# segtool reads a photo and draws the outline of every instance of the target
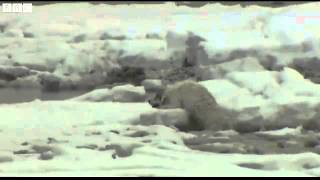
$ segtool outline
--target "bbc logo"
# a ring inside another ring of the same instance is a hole
[[[32,3],[2,3],[2,12],[7,13],[31,13],[32,11]]]

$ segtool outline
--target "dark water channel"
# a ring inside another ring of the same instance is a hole
[[[0,88],[0,104],[6,104],[19,103],[28,102],[32,101],[36,99],[45,100],[63,100],[78,96],[88,92],[88,90],[65,90],[57,92],[44,92],[40,89],[26,88],[22,89],[8,88]]]

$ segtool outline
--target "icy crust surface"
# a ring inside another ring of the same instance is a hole
[[[169,118],[175,119],[176,123],[184,123],[187,119],[186,112],[181,109],[157,110],[144,101],[146,93],[141,85],[123,85],[118,87],[97,89],[81,96],[63,101],[45,101],[37,100],[27,103],[0,105],[1,120],[0,125],[0,176],[319,176],[320,169],[319,152],[320,139],[317,133],[307,132],[300,127],[306,120],[314,118],[315,122],[310,127],[318,128],[319,87],[316,83],[319,52],[319,22],[317,16],[320,9],[319,3],[291,6],[276,9],[254,6],[243,8],[239,6],[208,5],[200,8],[178,7],[170,3],[162,5],[91,5],[87,3],[76,3],[72,4],[59,4],[33,7],[33,13],[20,16],[1,12],[0,21],[0,87],[30,87],[53,91],[80,87],[88,88],[103,84],[121,73],[138,74],[145,78],[142,72],[182,67],[185,59],[197,67],[200,84],[204,86],[222,107],[238,111],[242,115],[239,120],[244,121],[253,117],[264,117],[255,121],[268,120],[267,125],[274,126],[279,129],[258,132],[254,134],[242,135],[232,130],[217,132],[179,132]],[[163,72],[155,72],[154,77]],[[250,148],[257,145],[260,149]],[[265,142],[264,147],[258,142]]]
[[[186,146],[186,140],[194,138],[195,134],[179,132],[174,129],[161,125],[154,125],[148,126],[134,125],[138,120],[138,114],[153,111],[151,107],[143,103],[112,103],[60,102],[56,101],[48,102],[36,101],[14,105],[1,105],[1,113],[3,117],[11,121],[2,121],[0,137],[2,144],[0,151],[0,157],[1,176],[111,176],[247,176],[318,176],[320,162],[318,161],[319,155],[312,153],[305,153],[292,155],[270,154],[263,155],[243,154],[222,154],[193,150]],[[280,138],[288,135],[301,135],[301,129],[286,129],[279,131],[266,131],[266,135]],[[232,137],[238,134],[232,131],[220,131],[220,138]],[[227,148],[233,145],[224,146],[214,143],[221,148]]]
[[[59,79],[61,88],[70,88],[63,85],[70,82],[79,87],[95,86],[104,83],[108,78],[113,70],[123,66],[138,67],[145,69],[162,69],[182,66],[182,61],[186,58],[201,65],[214,65],[221,62],[230,61],[249,56],[257,58],[259,62],[269,69],[275,69],[295,63],[307,64],[319,56],[319,46],[318,39],[319,23],[317,16],[319,9],[319,3],[312,3],[301,5],[296,5],[280,8],[273,8],[254,6],[243,8],[239,6],[208,5],[198,8],[179,6],[169,3],[161,5],[93,5],[86,3],[78,3],[76,4],[58,4],[42,6],[35,6],[32,13],[19,16],[8,13],[2,13],[0,20],[0,48],[0,64],[12,66],[24,66],[35,71],[46,71]],[[142,18],[147,16],[153,20]],[[20,79],[25,79],[25,77],[16,77]]]

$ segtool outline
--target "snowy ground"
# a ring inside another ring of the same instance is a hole
[[[125,67],[141,68],[145,70],[179,68],[184,58],[199,65],[201,85],[205,86],[222,107],[239,111],[246,117],[262,116],[266,125],[273,125],[279,123],[283,128],[275,131],[265,131],[243,135],[231,130],[220,132],[181,132],[171,126],[157,125],[141,126],[141,114],[157,111],[144,101],[146,94],[142,86],[125,85],[108,89],[102,88],[72,99],[63,101],[47,101],[35,100],[31,102],[12,104],[0,104],[0,112],[2,119],[0,123],[0,176],[320,176],[320,136],[315,132],[304,130],[301,126],[310,119],[317,122],[320,96],[320,86],[311,81],[301,72],[288,67],[294,62],[305,63],[309,60],[318,62],[319,53],[319,16],[320,4],[316,3],[272,9],[264,7],[252,6],[243,9],[239,6],[206,5],[200,8],[177,7],[170,3],[162,5],[92,5],[85,3],[59,4],[34,7],[33,13],[23,15],[0,13],[0,87],[37,88],[42,87],[46,90],[69,89],[81,87],[90,88],[105,84],[115,70]],[[255,59],[241,61],[246,55]],[[257,108],[257,110],[247,112],[245,108]],[[316,78],[317,69],[311,78]],[[294,124],[292,128],[285,127]],[[263,142],[265,146],[258,146]]]
[[[219,154],[191,150],[184,145],[183,138],[193,138],[192,134],[180,133],[173,129],[164,126],[156,125],[148,127],[129,125],[138,120],[139,113],[150,111],[151,107],[143,103],[81,103],[52,101],[46,102],[35,101],[35,102],[1,106],[1,115],[5,118],[1,123],[1,131],[0,136],[2,145],[0,155],[1,165],[0,163],[1,176],[114,176],[296,176],[319,175],[317,169],[320,165],[318,155],[312,153],[271,155]],[[53,157],[48,160],[38,159],[41,157]],[[226,136],[232,134],[221,132]],[[117,155],[113,158],[115,151]],[[114,149],[109,145],[114,145]],[[240,166],[250,166],[248,168]]]

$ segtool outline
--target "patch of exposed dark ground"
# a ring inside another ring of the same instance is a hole
[[[195,69],[194,67],[187,67],[181,66],[183,67],[180,67],[164,69],[156,70],[158,69],[146,69],[135,67],[122,67],[118,69],[116,69],[108,73],[108,77],[106,80],[104,85],[100,85],[99,88],[104,87],[106,87],[111,88],[115,86],[124,84],[128,84],[128,83],[136,86],[140,86],[143,80],[148,79],[158,79],[162,80],[164,84],[172,84],[181,81],[189,79],[195,80],[199,80],[199,77],[196,76]]]
[[[285,135],[281,136],[277,135],[270,135],[254,133],[240,134],[236,134],[228,136],[214,132],[206,131],[192,131],[191,134],[195,135],[195,137],[187,139],[184,139],[184,143],[191,149],[209,152],[218,153],[229,153],[252,154],[294,154],[307,152],[311,152],[315,153],[320,154],[320,134],[310,131],[306,131],[296,135]]]

